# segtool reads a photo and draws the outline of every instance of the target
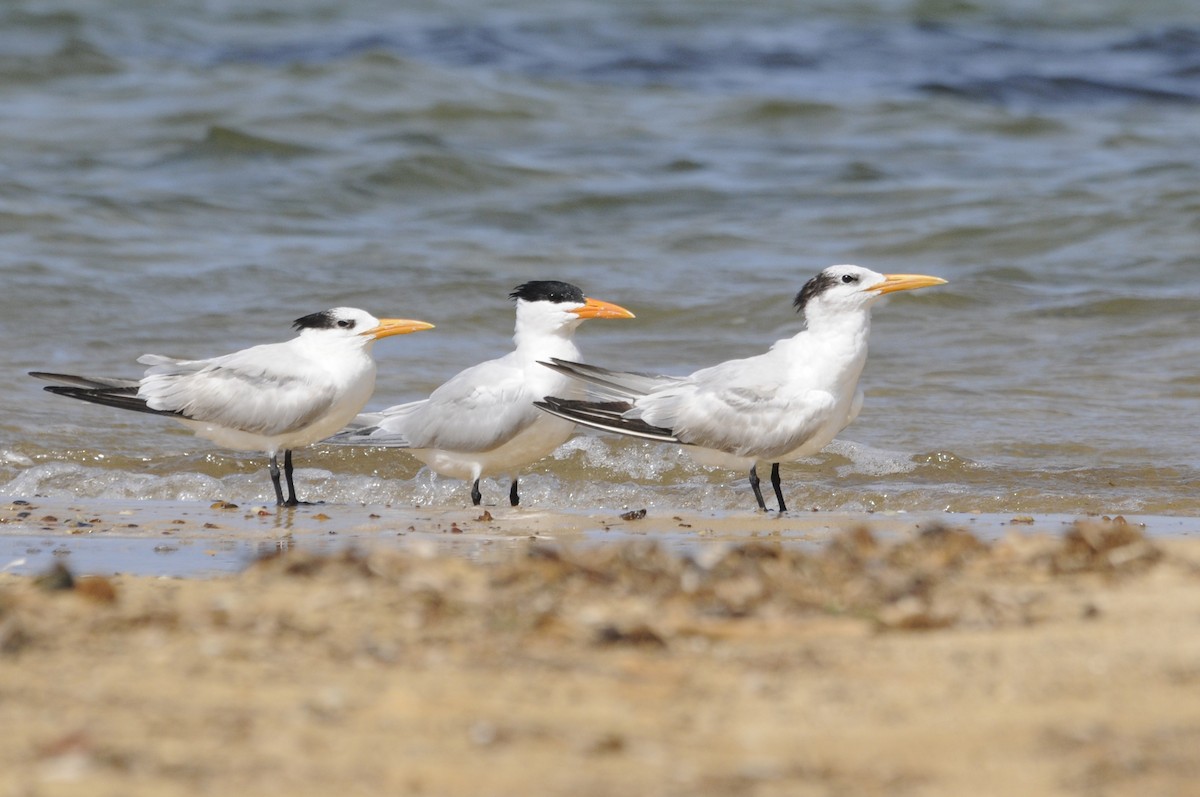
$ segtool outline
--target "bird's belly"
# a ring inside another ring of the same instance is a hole
[[[746,470],[756,463],[757,457],[748,457],[708,448],[688,445],[684,449],[687,453],[696,463],[706,467],[711,467],[735,470]]]
[[[800,445],[788,451],[779,454],[773,457],[771,461],[793,461],[817,454],[829,444],[844,426],[835,424],[826,424]]]
[[[799,446],[783,442],[774,445],[758,447],[744,453],[723,451],[699,446],[686,446],[685,450],[694,461],[703,466],[741,470],[745,470],[758,462],[787,462],[814,455],[824,448],[836,435],[838,428],[821,429],[817,434],[807,437]]]
[[[273,439],[257,434],[219,426],[213,424],[181,418],[177,418],[178,422],[192,431],[196,436],[210,441],[222,447],[237,451],[246,451],[265,452],[271,455],[281,449],[273,443]]]
[[[488,451],[468,452],[459,452],[434,449],[414,449],[409,452],[440,475],[467,480],[498,474],[508,474],[536,461],[552,452],[571,436],[575,426],[572,422],[546,415],[505,443]]]

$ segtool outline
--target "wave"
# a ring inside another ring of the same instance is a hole
[[[794,510],[876,512],[915,511],[1199,515],[1200,473],[1181,465],[1102,465],[1066,468],[1039,468],[1034,460],[1026,464],[976,462],[947,451],[915,453],[888,450],[847,441],[836,441],[819,456],[783,467],[785,493]],[[698,466],[681,447],[587,435],[578,436],[520,476],[523,505],[568,510],[622,510],[645,508],[658,512],[752,512],[754,504],[746,474]],[[190,455],[148,463],[152,472],[89,462],[9,460],[0,466],[0,475],[11,474],[0,495],[16,498],[85,498],[111,500],[229,501],[242,505],[270,504],[274,495],[265,470],[244,459]],[[467,483],[438,477],[403,454],[382,450],[316,450],[306,453],[295,474],[302,496],[334,505],[469,506]],[[507,505],[508,481],[503,479],[483,479],[484,504]]]
[[[1000,79],[963,80],[956,82],[929,82],[920,84],[919,88],[927,93],[945,95],[969,100],[1008,105],[1017,104],[1090,104],[1110,102],[1143,102],[1193,104],[1200,102],[1200,93],[1171,90],[1152,86],[1113,82],[1074,76],[1011,75]]]
[[[75,76],[93,76],[119,73],[123,68],[121,61],[105,52],[102,48],[85,39],[72,36],[66,39],[56,50],[43,54],[14,54],[0,55],[0,85],[13,85],[25,83],[35,83]]]

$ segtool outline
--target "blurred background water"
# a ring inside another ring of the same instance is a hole
[[[436,332],[382,341],[376,407],[422,396],[454,372],[511,346],[511,287],[530,278],[562,278],[637,312],[636,321],[586,323],[577,338],[591,362],[674,374],[756,351],[799,329],[789,301],[807,278],[833,262],[946,277],[950,285],[899,297],[876,310],[863,414],[824,455],[784,469],[794,508],[1200,514],[1200,14],[1191,0],[1096,0],[1086,3],[859,0],[818,2],[669,0],[376,1],[15,0],[0,7],[0,365],[0,495],[256,501],[272,495],[259,456],[221,451],[163,420],[48,397],[24,372],[35,368],[137,376],[142,352],[201,357],[287,337],[294,317],[340,304],[433,321]],[[745,475],[697,468],[674,447],[583,435],[522,479],[526,504],[561,507],[751,508]],[[466,503],[465,485],[433,477],[403,453],[316,448],[297,455],[302,490],[333,502]],[[490,483],[487,499],[503,502],[505,485]]]

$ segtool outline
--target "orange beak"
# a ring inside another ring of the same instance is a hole
[[[380,320],[379,325],[359,334],[377,339],[390,336],[410,333],[434,328],[433,324],[417,320],[385,318]]]
[[[899,291],[909,290],[945,284],[947,280],[932,276],[909,274],[890,274],[885,276],[885,282],[881,285],[869,289],[880,294],[886,294]]]
[[[592,298],[586,298],[584,307],[569,311],[584,319],[595,318],[635,318],[634,314],[621,306]]]

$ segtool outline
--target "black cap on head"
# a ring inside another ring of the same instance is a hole
[[[336,324],[336,319],[331,311],[326,310],[318,312],[296,319],[293,323],[293,328],[298,330],[311,329],[332,329]]]
[[[568,303],[581,304],[585,303],[585,297],[581,289],[574,285],[561,281],[547,280],[545,281],[529,281],[518,286],[508,297],[514,300],[535,301],[547,301],[557,303]]]
[[[341,318],[332,310],[325,310],[301,317],[293,322],[293,328],[297,330],[314,329],[332,329],[336,327],[347,329],[353,329],[356,325],[355,319]]]
[[[837,277],[827,271],[822,271],[807,282],[796,296],[793,303],[798,313],[803,313],[809,301],[813,299],[838,283]]]

